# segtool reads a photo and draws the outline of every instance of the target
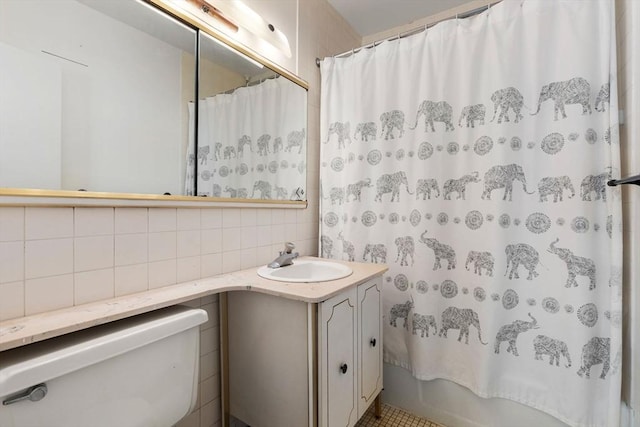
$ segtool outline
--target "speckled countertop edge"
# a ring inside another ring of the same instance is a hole
[[[58,336],[129,317],[214,294],[232,291],[254,291],[308,303],[318,303],[326,300],[348,288],[358,285],[386,272],[388,268],[384,265],[335,261],[352,267],[353,273],[349,276],[338,280],[315,283],[291,283],[268,280],[260,277],[256,274],[257,268],[253,268],[173,285],[115,298],[0,322],[0,352]],[[300,259],[319,259],[312,257],[304,257]]]

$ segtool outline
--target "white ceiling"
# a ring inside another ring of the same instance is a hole
[[[470,0],[328,0],[331,5],[338,11],[362,37],[374,34],[421,19],[470,2]]]

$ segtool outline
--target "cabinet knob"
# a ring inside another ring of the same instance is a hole
[[[340,366],[340,372],[341,370],[342,374],[346,374],[346,373],[348,369],[348,367],[346,363],[345,363]]]
[[[370,345],[373,347],[375,347],[377,342],[375,338],[372,338],[370,341]]]

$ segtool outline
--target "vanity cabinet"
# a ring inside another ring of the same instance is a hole
[[[307,426],[312,427],[347,427],[355,425],[382,390],[382,317],[381,313],[382,287],[381,276],[377,276],[357,286],[353,286],[319,303],[308,303],[252,292],[231,292],[227,294],[228,364],[228,409],[231,415],[253,427]]]

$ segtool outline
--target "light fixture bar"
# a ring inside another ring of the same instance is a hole
[[[226,26],[226,27],[234,32],[237,32],[239,28],[236,24],[226,17],[220,10],[204,0],[187,0],[187,2],[192,4],[196,6],[199,10],[208,15],[219,21]]]

